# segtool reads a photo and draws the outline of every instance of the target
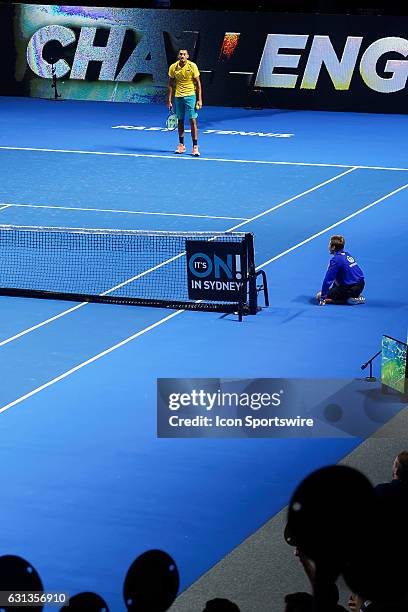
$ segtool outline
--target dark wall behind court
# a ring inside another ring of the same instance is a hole
[[[407,113],[408,18],[387,16],[302,14],[298,13],[190,11],[73,6],[69,5],[0,4],[0,48],[3,60],[0,86],[2,95],[19,95],[48,98],[52,96],[50,54],[52,48],[59,89],[63,98],[120,101],[143,103],[163,103],[166,97],[167,66],[175,60],[177,49],[187,47],[201,72],[205,104],[231,106],[267,106],[283,108],[398,113]]]

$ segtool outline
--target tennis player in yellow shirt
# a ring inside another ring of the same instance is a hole
[[[189,55],[187,49],[180,49],[178,55],[178,61],[174,63],[169,67],[168,96],[167,104],[170,111],[173,107],[172,102],[173,90],[174,92],[175,111],[178,121],[178,125],[179,143],[175,152],[178,154],[184,153],[186,149],[184,142],[184,120],[186,112],[190,122],[193,149],[191,154],[197,157],[200,155],[198,147],[198,134],[196,118],[197,118],[197,110],[202,109],[202,91],[200,79],[200,74],[197,65],[189,60]]]

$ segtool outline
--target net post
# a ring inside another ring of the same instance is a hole
[[[254,315],[257,313],[257,299],[256,276],[255,266],[254,243],[254,237],[252,233],[246,233],[245,237],[247,256],[247,272],[248,294],[248,298],[249,314]]]

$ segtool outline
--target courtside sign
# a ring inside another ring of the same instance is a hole
[[[189,298],[195,300],[240,302],[243,294],[243,286],[246,276],[246,269],[247,265],[245,244],[241,243],[194,240],[187,240],[186,245],[188,292]]]

